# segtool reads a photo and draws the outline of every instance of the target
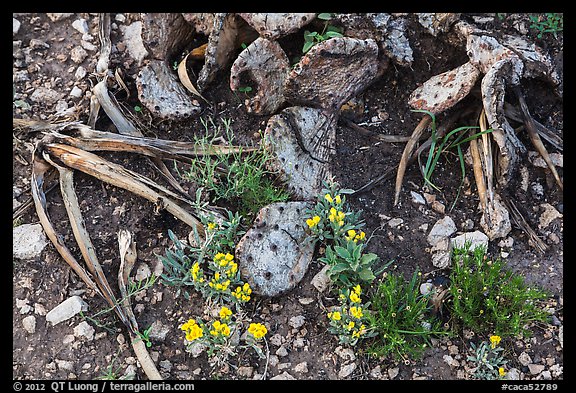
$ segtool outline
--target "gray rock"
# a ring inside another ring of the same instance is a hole
[[[357,367],[356,363],[348,363],[350,364],[346,364],[341,367],[338,373],[338,377],[339,379],[343,379],[349,376],[354,372]]]
[[[399,368],[397,367],[393,368],[388,369],[388,375],[390,379],[394,379],[399,373]]]
[[[74,329],[74,335],[77,337],[83,337],[87,339],[88,341],[92,341],[94,337],[95,329],[85,321],[81,321]]]
[[[162,342],[164,341],[167,335],[170,331],[171,330],[170,326],[162,324],[161,320],[156,320],[153,324],[152,322],[151,328],[149,332],[149,338],[155,341]]]
[[[137,21],[127,26],[123,25],[119,26],[124,38],[124,43],[126,44],[126,48],[131,57],[137,62],[138,66],[140,66],[145,57],[148,56],[148,52],[145,47],[143,43],[142,36],[142,21]]]
[[[558,332],[558,340],[560,344],[561,348],[563,348],[563,326],[560,326]]]
[[[327,272],[330,267],[329,265],[326,265],[312,278],[311,283],[320,293],[322,293],[330,286],[331,282],[331,281],[327,273]]]
[[[387,224],[388,224],[389,227],[394,228],[399,226],[400,225],[404,222],[404,220],[400,218],[393,218],[389,220]]]
[[[532,363],[532,359],[531,359],[530,355],[523,351],[518,357],[518,360],[522,366],[527,366]]]
[[[35,316],[31,315],[24,318],[23,317],[22,323],[24,330],[31,334],[35,333],[36,325],[36,320]]]
[[[276,346],[278,346],[282,345],[283,341],[284,341],[282,336],[278,333],[276,333],[270,337],[270,344]]]
[[[199,356],[207,349],[206,345],[197,341],[195,341],[187,347],[187,352],[188,352],[195,358]]]
[[[294,372],[301,373],[303,374],[308,373],[308,365],[306,361],[299,363],[295,366],[294,367]]]
[[[241,273],[252,288],[254,292],[263,296],[277,296],[295,287],[305,275],[314,253],[314,244],[303,244],[306,234],[304,229],[305,221],[304,217],[305,211],[310,205],[305,202],[287,202],[285,203],[273,203],[261,209],[251,227],[238,243],[236,250],[236,254]]]
[[[147,279],[151,276],[151,271],[147,264],[142,262],[138,264],[138,266],[134,277],[135,281],[143,281]]]
[[[416,192],[412,191],[410,191],[411,196],[414,203],[424,205],[426,204],[426,202],[423,196]]]
[[[338,346],[335,350],[335,352],[339,357],[345,361],[352,361],[356,360],[356,356],[354,352],[351,348],[344,348],[340,346]]]
[[[529,364],[528,365],[529,370],[532,375],[537,375],[541,373],[545,368],[545,366],[544,365],[536,364],[531,364],[533,363]]]
[[[282,345],[281,345],[275,353],[276,355],[280,357],[284,357],[288,355],[288,352],[286,348]]]
[[[13,18],[13,36],[17,34],[20,28],[21,24],[17,19]]]
[[[470,232],[464,233],[451,239],[451,243],[453,248],[463,248],[466,242],[470,242],[470,250],[474,250],[477,247],[481,246],[487,249],[489,239],[485,234],[480,231]]]
[[[58,367],[58,369],[65,371],[73,371],[74,366],[74,362],[72,361],[67,360],[55,359],[55,361]]]
[[[528,157],[529,161],[536,167],[543,168],[549,168],[544,160],[540,155],[540,154],[534,151],[528,151]],[[557,167],[563,167],[563,154],[554,152],[549,153],[550,161]]]
[[[562,218],[563,214],[559,213],[553,206],[548,203],[544,203],[540,205],[540,208],[544,210],[539,219],[539,228],[542,229],[547,228],[551,222],[558,218]]]
[[[432,265],[440,269],[444,269],[448,268],[451,264],[451,252],[449,251],[436,251],[432,256]]]
[[[451,356],[449,355],[444,355],[443,358],[444,362],[448,364],[451,367],[455,367],[455,368],[460,366],[460,363]]]
[[[88,308],[87,304],[83,301],[81,297],[77,296],[72,296],[61,303],[55,307],[46,314],[46,321],[52,323],[52,327],[53,326],[59,323],[67,320],[71,318],[82,311],[86,311]]]
[[[78,64],[82,63],[88,56],[88,54],[85,49],[81,46],[76,46],[71,50],[70,55],[71,60],[75,63]]]
[[[240,377],[247,378],[251,378],[254,372],[254,368],[250,366],[241,366],[236,370],[236,374]]]
[[[434,286],[432,283],[422,283],[420,286],[420,293],[425,296],[429,294],[432,290]]]
[[[45,247],[48,243],[48,240],[41,225],[42,224],[23,224],[13,228],[13,257],[15,258],[27,260],[28,259],[34,259],[39,257]]]
[[[511,223],[508,211],[504,205],[499,201],[500,197],[495,194],[495,198],[492,204],[490,203],[487,204],[486,212],[481,217],[480,224],[483,229],[485,234],[492,240],[499,238],[504,238],[511,232]]]
[[[298,329],[304,325],[305,321],[305,317],[303,315],[299,315],[297,316],[291,317],[288,322],[289,326],[294,327],[292,328]]]
[[[52,89],[41,86],[35,89],[31,95],[30,98],[32,101],[43,105],[52,105],[62,98],[62,94],[59,93]]]

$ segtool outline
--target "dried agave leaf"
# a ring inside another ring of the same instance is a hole
[[[92,92],[97,98],[100,105],[110,119],[114,124],[119,132],[123,134],[135,136],[142,135],[133,124],[124,116],[115,99],[110,96],[108,92],[106,78],[95,85]]]
[[[96,67],[96,72],[104,74],[107,73],[109,66],[109,60],[111,52],[112,47],[110,37],[111,28],[110,23],[110,13],[99,13],[99,32],[100,48],[100,52]]]
[[[178,76],[180,81],[188,91],[198,96],[208,103],[209,103],[207,99],[199,93],[191,81],[188,75],[187,66],[187,58],[194,52],[189,52],[185,57],[178,65],[177,72],[178,70]]]

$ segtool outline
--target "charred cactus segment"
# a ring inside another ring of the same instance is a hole
[[[453,24],[460,19],[460,13],[418,13],[417,15],[419,23],[431,34],[435,37],[443,33],[449,32]]]
[[[286,84],[285,97],[291,104],[306,106],[318,107],[332,111],[336,111],[346,102],[362,91],[374,81],[380,74],[378,54],[378,46],[375,40],[371,39],[364,40],[347,37],[335,37],[319,43],[312,47],[295,66],[289,74]]]
[[[191,40],[194,32],[192,27],[184,18],[180,13],[141,13],[141,19],[143,24],[142,31],[142,38],[145,46],[151,54],[152,58],[158,60],[169,61],[171,57],[181,53],[184,48]]]
[[[191,25],[198,34],[202,34],[208,37],[212,31],[214,25],[214,21],[215,13],[182,13],[183,18]]]
[[[240,13],[239,15],[255,30],[256,30],[261,37],[274,40],[296,31],[316,18],[316,13]]]
[[[230,86],[231,90],[236,91],[241,87],[241,78],[243,74],[248,74],[249,78],[257,84],[256,94],[249,100],[246,111],[261,115],[272,114],[278,110],[284,102],[284,84],[288,74],[290,66],[289,61],[285,53],[276,41],[271,41],[265,38],[258,38],[242,51],[232,65],[230,79]]]
[[[322,181],[327,179],[331,176],[330,167],[331,158],[335,149],[335,133],[336,115],[327,115],[321,110],[305,107],[291,107],[270,118],[265,131],[264,142],[266,149],[273,154],[272,169],[280,173],[283,180],[294,195],[298,198],[304,200],[313,200],[322,189]]]
[[[480,76],[480,71],[470,61],[456,68],[435,76],[426,81],[411,94],[409,101],[409,105],[415,109],[426,110],[436,114],[440,113],[450,108],[469,94],[471,90]]]
[[[156,116],[163,119],[169,119],[176,120],[185,118],[197,113],[201,110],[200,106],[194,104],[191,98],[177,78],[164,61],[156,60],[152,60],[147,65],[142,68],[137,76],[136,83],[139,100]]]
[[[260,295],[274,297],[293,289],[303,278],[313,257],[314,251],[314,243],[304,243],[306,235],[303,224],[305,220],[304,216],[306,209],[311,207],[307,202],[286,202],[284,203],[273,203],[261,209],[252,226],[238,243],[235,251],[241,274],[252,287],[254,292]]]

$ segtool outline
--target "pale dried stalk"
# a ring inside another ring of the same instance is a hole
[[[415,146],[424,131],[428,126],[431,123],[432,119],[429,115],[425,115],[421,120],[415,129],[407,143],[404,150],[399,164],[396,178],[394,206],[396,206],[398,202],[403,179],[406,169],[409,160],[411,156]]]
[[[164,193],[160,193],[147,186],[143,180],[150,184],[155,184],[154,182],[142,176],[129,171],[118,165],[103,159],[96,155],[71,146],[59,144],[47,144],[43,147],[48,153],[57,158],[65,165],[88,174],[100,180],[127,190],[140,196],[156,204],[160,208],[164,208],[176,217],[187,224],[192,227],[196,227],[200,235],[204,236],[204,230],[203,226],[199,220],[174,202]],[[162,190],[160,186],[157,187]]]

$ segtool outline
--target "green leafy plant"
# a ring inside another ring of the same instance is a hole
[[[303,54],[307,53],[313,46],[320,42],[336,37],[342,37],[342,31],[338,28],[329,24],[329,22],[332,18],[332,13],[319,13],[317,18],[325,21],[322,31],[320,32],[305,30],[304,35],[304,44],[302,50]]]
[[[241,92],[246,94],[252,91],[253,90],[251,86],[242,86],[244,87],[239,87],[237,90]]]
[[[120,376],[122,368],[122,364],[114,368],[114,364],[116,361],[119,353],[119,349],[114,357],[111,362],[106,368],[103,373],[101,373],[99,377],[95,378],[98,380],[123,380],[130,379],[134,376],[132,374],[130,375]]]
[[[370,327],[377,334],[368,348],[368,353],[379,357],[391,355],[396,358],[419,357],[427,346],[431,346],[430,337],[450,334],[442,329],[441,321],[430,315],[431,306],[428,297],[420,294],[419,288],[421,273],[415,272],[409,282],[400,274],[389,274],[385,273],[375,292],[370,299],[372,306],[368,319]]]
[[[453,149],[456,149],[460,165],[461,181],[457,195],[450,209],[451,211],[454,207],[464,183],[466,174],[464,154],[462,150],[462,145],[487,133],[492,132],[492,128],[474,134],[467,137],[466,136],[470,130],[479,129],[477,126],[464,126],[453,129],[441,138],[439,138],[434,114],[426,110],[412,110],[415,112],[420,112],[425,113],[430,116],[432,120],[431,125],[431,143],[428,152],[426,162],[423,166],[419,155],[418,157],[419,165],[422,169],[425,184],[439,191],[442,190],[432,182],[432,177],[441,156],[448,153]]]
[[[532,15],[530,17],[531,23],[530,27],[538,31],[537,37],[542,38],[545,33],[552,33],[556,39],[557,37],[557,33],[563,31],[563,14],[559,13],[546,13],[542,16]]]
[[[466,243],[462,248],[453,248],[453,268],[450,275],[450,296],[448,306],[452,316],[464,326],[470,328],[477,334],[489,334],[493,332],[498,335],[503,336],[530,335],[530,331],[527,327],[531,322],[546,322],[549,316],[540,303],[548,297],[547,293],[535,286],[527,285],[524,281],[524,277],[505,268],[505,262],[498,258],[494,260],[488,258],[484,247],[470,248],[470,243]]]
[[[339,306],[333,308],[327,315],[330,322],[328,330],[333,334],[338,336],[340,343],[352,346],[356,345],[358,341],[375,336],[373,330],[369,328],[367,311],[371,303],[362,303],[361,295],[362,291],[360,285],[356,285],[352,289],[348,288],[340,290],[339,297]]]
[[[476,379],[487,380],[492,380],[501,379],[506,375],[505,366],[508,361],[504,359],[501,353],[505,349],[497,345],[500,343],[501,337],[496,335],[490,336],[490,343],[483,341],[477,346],[472,342],[470,344],[473,355],[468,356],[467,360],[475,364],[474,376]]]
[[[137,340],[142,340],[148,348],[152,346],[152,343],[150,339],[149,334],[152,328],[152,326],[150,326],[142,332],[137,331],[136,333],[138,337]]]
[[[274,202],[283,202],[289,199],[290,193],[277,183],[274,172],[267,169],[271,157],[262,144],[256,151],[240,151],[226,154],[218,152],[210,156],[206,155],[198,157],[192,160],[190,167],[182,176],[198,185],[210,195],[212,202],[227,202],[233,210],[237,210],[243,217],[253,217],[262,207]],[[201,120],[206,130],[206,136],[196,140],[197,145],[206,149],[215,141],[216,135],[222,131],[212,120]],[[230,120],[223,119],[224,133],[228,140],[232,140],[233,134],[230,125]],[[210,125],[214,128],[214,136],[210,137]]]

